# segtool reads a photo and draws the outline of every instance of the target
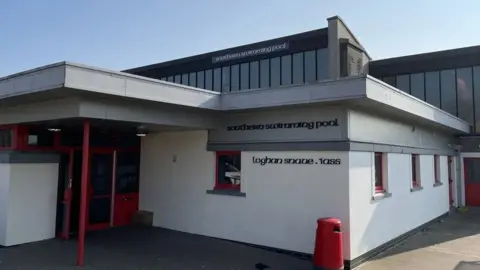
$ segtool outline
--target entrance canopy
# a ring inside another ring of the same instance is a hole
[[[338,80],[299,85],[284,86],[273,89],[262,89],[228,93],[220,93],[124,73],[65,62],[61,62],[8,76],[0,79],[0,125],[16,123],[42,121],[71,118],[87,118],[131,122],[148,125],[155,129],[169,128],[212,129],[219,127],[219,117],[224,111],[255,110],[284,106],[343,105],[405,121],[444,129],[450,133],[464,134],[470,132],[470,124],[437,108],[369,76],[350,77]]]

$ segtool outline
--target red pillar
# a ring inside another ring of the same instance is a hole
[[[84,256],[85,232],[86,222],[87,202],[88,180],[89,158],[89,145],[90,125],[89,120],[85,119],[84,122],[83,145],[82,166],[81,189],[80,213],[79,230],[78,240],[77,255],[77,266],[84,266]]]

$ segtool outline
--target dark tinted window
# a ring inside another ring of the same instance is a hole
[[[455,70],[444,70],[440,72],[441,80],[441,108],[447,112],[453,115],[457,115],[456,91],[455,74]]]
[[[473,124],[473,114],[474,116],[473,107],[473,87],[472,68],[460,68],[462,69],[457,69],[456,74],[457,78],[456,83],[457,81],[457,95],[458,113],[458,117],[468,122]]]
[[[317,80],[323,80],[328,79],[329,74],[328,73],[328,65],[329,61],[328,56],[328,49],[320,49],[318,50],[317,51]]]
[[[213,71],[210,69],[205,71],[205,89],[209,90],[213,90]]]
[[[28,146],[33,146],[33,147],[37,146],[46,147],[53,147],[54,145],[54,140],[55,132],[52,132],[43,127],[36,128],[30,127],[27,139]]]
[[[474,98],[475,118],[475,122],[476,120],[475,127],[475,132],[480,132],[480,66],[477,66],[473,68],[474,86]]]
[[[292,80],[293,84],[302,84],[304,81],[304,70],[303,53],[295,53],[297,54],[293,54],[292,59],[293,57],[293,78]]]
[[[175,75],[175,77],[174,82],[178,84],[181,84],[181,75]]]
[[[213,73],[214,79],[214,83],[213,90],[217,92],[220,92],[221,90],[221,82],[221,68],[215,68]]]
[[[200,88],[204,89],[205,87],[205,73],[204,71],[201,71],[197,72],[197,87]]]
[[[437,70],[436,72],[429,72],[425,73],[425,77],[426,97],[426,101],[431,104],[439,108],[440,108],[440,74]]]
[[[410,76],[411,84],[411,94],[416,97],[422,100],[425,100],[425,90],[424,73],[419,73],[415,74],[411,74]]]
[[[139,165],[140,157],[138,152],[131,153],[129,152],[123,152],[119,151],[117,154],[116,182],[115,187],[117,194],[121,194],[132,193],[138,192],[139,186]]]
[[[259,88],[259,62],[257,61],[253,61],[255,62],[250,62],[250,89],[255,89]]]
[[[265,59],[260,61],[260,87],[263,88],[267,88],[269,87],[270,75],[270,67],[269,63],[270,61],[269,59]]]
[[[240,90],[250,89],[249,88],[249,63],[242,63],[240,66]]]
[[[172,82],[174,82],[174,77],[173,76],[169,76],[167,79],[167,81]]]
[[[239,188],[241,184],[241,156],[239,152],[234,154],[217,155],[217,179],[216,188],[232,188],[236,187]]]
[[[193,72],[189,74],[189,85],[193,87],[196,87],[196,74],[197,73]]]
[[[185,85],[189,85],[189,74],[182,74],[182,84]]]
[[[286,55],[281,57],[281,84],[283,85],[287,85],[292,84],[292,64],[291,55]]]
[[[222,68],[222,92],[229,92],[230,90],[230,66],[227,66]]]
[[[231,66],[231,82],[230,80],[231,87],[231,91],[238,91],[240,88],[240,79],[239,70],[239,66],[238,64],[236,65]]]
[[[387,76],[389,77],[383,77],[383,81],[388,84],[394,87],[396,87],[396,77],[392,76]]]
[[[168,79],[165,77],[163,77],[159,80],[166,81]]]
[[[12,130],[8,129],[3,129],[1,130],[0,131],[0,147],[11,147],[12,145]]]
[[[270,83],[271,87],[278,87],[280,84],[280,59],[279,57],[275,57],[270,60],[270,65],[271,79]]]
[[[397,88],[405,92],[410,94],[410,77],[407,73],[407,75],[400,75],[396,77],[396,88]]]
[[[316,55],[315,51],[308,51],[304,53],[304,70],[305,82],[311,82],[316,81]]]

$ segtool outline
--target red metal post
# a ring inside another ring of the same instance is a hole
[[[87,203],[88,180],[89,162],[89,147],[90,123],[87,118],[84,122],[83,145],[82,166],[81,189],[80,215],[79,228],[78,242],[77,253],[77,266],[84,266],[85,236],[86,223]]]

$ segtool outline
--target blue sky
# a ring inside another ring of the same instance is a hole
[[[326,18],[336,15],[342,17],[374,59],[473,45],[480,45],[480,0],[420,0],[387,1],[383,0],[356,1],[352,0],[240,0],[41,0],[0,0],[0,77],[13,73],[47,64],[66,60],[110,69],[119,70],[259,41],[327,26]]]

